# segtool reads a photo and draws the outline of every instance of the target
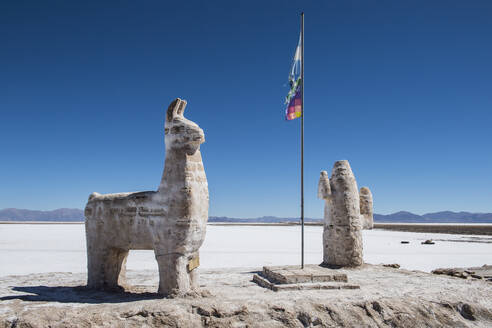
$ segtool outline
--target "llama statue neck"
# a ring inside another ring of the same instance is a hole
[[[186,101],[177,98],[169,107],[167,112],[165,126],[165,139],[166,153],[164,169],[159,188],[158,193],[163,200],[169,204],[169,210],[172,215],[174,210],[179,213],[174,213],[180,217],[189,217],[202,216],[208,214],[208,185],[203,165],[200,149],[200,144],[205,141],[203,130],[197,124],[183,117],[183,113],[186,106]]]
[[[165,194],[184,188],[192,182],[194,175],[200,172],[204,172],[203,164],[200,150],[196,150],[193,154],[189,155],[181,151],[173,149],[166,149],[165,162],[164,168],[158,192]]]

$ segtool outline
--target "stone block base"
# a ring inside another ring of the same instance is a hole
[[[274,291],[291,290],[331,289],[359,289],[361,286],[347,284],[348,279],[346,274],[338,272],[337,270],[326,268],[316,265],[307,265],[302,269],[298,266],[287,266],[263,267],[263,271],[258,275],[253,275],[253,281],[262,287],[270,289]]]

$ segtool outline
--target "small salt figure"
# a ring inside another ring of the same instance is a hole
[[[371,191],[368,187],[362,187],[359,192],[360,202],[360,209],[361,217],[363,225],[363,229],[373,229],[374,224],[373,219],[373,199]]]

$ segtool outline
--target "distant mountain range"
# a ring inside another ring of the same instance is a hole
[[[400,211],[395,213],[386,215],[374,214],[374,218],[375,222],[388,222],[411,223],[492,223],[492,213],[481,213],[459,212],[445,211],[430,213],[419,215],[410,212]]]
[[[428,213],[423,215],[419,215],[409,212],[401,211],[395,213],[386,215],[378,214],[374,214],[374,218],[375,222],[398,223],[492,223],[492,213],[481,213],[459,212],[445,211],[432,213]],[[248,219],[243,219],[224,217],[209,217],[209,222],[214,222],[261,223],[299,222],[299,218],[282,218],[270,216],[264,216],[264,217]],[[305,222],[319,222],[323,219],[305,218]]]
[[[386,215],[378,214],[374,214],[375,222],[419,223],[492,223],[492,213],[480,213],[460,212],[444,211],[419,215],[409,212],[401,211],[395,213]],[[50,211],[43,211],[8,208],[0,211],[0,221],[42,221],[65,222],[80,222],[84,220],[84,210],[63,208]],[[271,216],[267,216],[256,218],[235,218],[210,216],[208,222],[253,223],[269,223],[292,222],[298,222],[299,218],[283,218]],[[319,222],[323,219],[309,218],[305,218],[305,222]]]
[[[50,211],[45,211],[31,210],[11,208],[0,210],[0,221],[65,221],[63,222],[71,221],[84,221],[84,214],[83,210],[77,209],[73,209],[63,208]]]

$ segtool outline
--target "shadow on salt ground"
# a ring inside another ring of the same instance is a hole
[[[161,299],[166,298],[159,294],[150,292],[136,293],[125,291],[101,291],[90,289],[85,286],[68,287],[62,286],[32,286],[16,287],[18,286],[12,288],[13,291],[24,292],[30,294],[18,295],[13,295],[0,297],[0,301],[17,300],[35,302],[49,302],[72,303],[103,304],[101,303],[120,303],[144,300]]]
[[[240,274],[252,274],[250,275],[259,274],[263,272],[264,271],[259,270],[256,270],[252,271],[240,272]]]

